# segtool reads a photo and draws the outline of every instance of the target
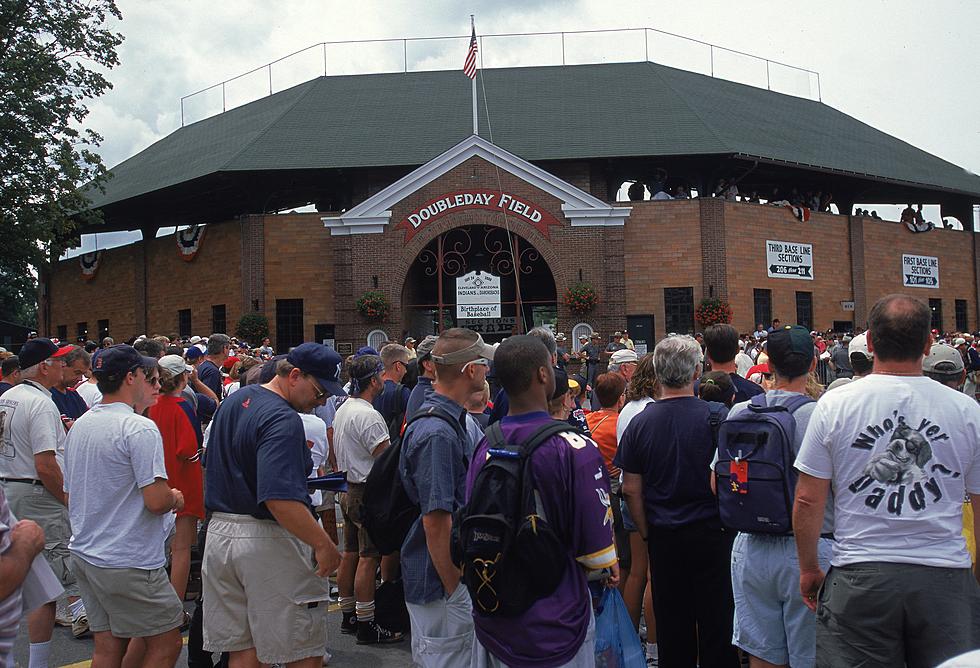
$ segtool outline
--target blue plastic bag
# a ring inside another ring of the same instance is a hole
[[[638,635],[633,626],[621,594],[617,589],[606,587],[602,593],[596,611],[596,627],[595,642],[596,668],[645,668],[646,664],[645,654]]]

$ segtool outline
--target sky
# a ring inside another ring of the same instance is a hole
[[[974,173],[980,173],[980,88],[977,77],[980,55],[974,32],[980,21],[980,2],[936,0],[928,4],[906,0],[880,0],[807,2],[762,0],[667,2],[659,1],[447,0],[403,1],[230,0],[226,2],[117,0],[124,19],[112,23],[126,38],[119,50],[120,64],[107,74],[114,89],[90,103],[86,124],[105,138],[98,152],[111,168],[181,126],[180,98],[320,42],[462,35],[469,34],[469,14],[475,14],[477,34],[652,28],[819,72],[822,102]],[[483,44],[483,66],[561,64],[561,37],[486,38]],[[640,61],[644,54],[643,32],[565,37],[566,62]],[[400,43],[328,47],[328,73],[402,70],[407,52]],[[707,74],[708,48],[655,33],[647,33],[650,60]],[[411,42],[408,48],[409,69],[458,69],[463,63],[465,40]],[[323,49],[314,49],[273,66],[273,86],[276,91],[323,74]],[[715,52],[715,75],[765,86],[765,64],[719,50]],[[264,70],[225,85],[226,106],[235,106],[268,93],[268,73]],[[776,66],[771,69],[774,90],[816,98],[816,78]],[[185,118],[189,122],[221,111],[221,88],[184,100]],[[83,238],[83,249],[104,248],[131,239],[122,234]],[[938,207],[926,207],[926,219],[938,220]]]

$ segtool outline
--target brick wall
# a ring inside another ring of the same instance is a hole
[[[799,222],[788,209],[763,205],[725,202],[725,217],[728,299],[733,311],[733,323],[740,331],[747,332],[755,330],[753,289],[768,289],[772,291],[772,317],[780,319],[784,323],[795,323],[797,319],[796,292],[812,292],[813,326],[822,329],[830,327],[835,320],[850,321],[854,313],[842,310],[841,301],[853,301],[850,259],[850,244],[847,216],[813,213],[808,223]],[[765,244],[767,240],[811,244],[813,248],[813,280],[768,277]]]
[[[956,230],[938,229],[926,233],[914,234],[902,224],[868,218],[863,219],[863,238],[868,306],[881,296],[896,292],[906,292],[924,300],[942,299],[943,330],[955,331],[955,299],[967,300],[968,323],[971,329],[977,329],[977,290],[971,234]],[[902,268],[902,254],[933,256],[939,259],[939,289],[903,287]]]
[[[700,203],[696,200],[634,202],[630,203],[632,210],[624,229],[624,254],[625,315],[653,315],[656,339],[665,337],[664,287],[692,287],[695,305],[704,294],[701,249]]]
[[[109,319],[109,333],[121,341],[134,335],[137,324],[135,302],[136,264],[130,247],[104,251],[96,277],[90,281],[83,281],[78,257],[57,263],[51,270],[48,289],[52,331],[39,333],[55,337],[59,325],[66,325],[69,340],[74,342],[76,322],[87,322],[91,338],[98,336],[97,323],[100,319]]]
[[[335,324],[334,266],[337,260],[334,251],[334,240],[320,220],[322,213],[272,215],[264,217],[264,241],[265,313],[269,320],[271,338],[276,341],[276,299],[303,299],[303,314],[304,340],[313,341],[315,324]]]

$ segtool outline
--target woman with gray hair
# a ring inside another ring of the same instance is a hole
[[[716,501],[710,487],[710,465],[715,449],[708,404],[693,395],[693,386],[701,371],[700,345],[690,336],[673,336],[658,342],[653,354],[654,371],[661,390],[658,398],[631,421],[622,436],[614,464],[623,470],[623,494],[641,537],[647,542],[654,599],[659,655],[663,665],[739,666],[731,641],[734,606],[732,597],[730,559],[734,533],[726,530],[720,522]]]

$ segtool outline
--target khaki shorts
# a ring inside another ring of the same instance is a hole
[[[343,535],[343,552],[353,552],[365,557],[377,557],[381,555],[371,540],[361,521],[361,509],[363,501],[364,483],[348,483],[348,492],[341,495],[341,508],[345,523]]]
[[[95,632],[109,631],[117,638],[149,637],[162,634],[180,627],[183,622],[184,609],[173,588],[164,567],[151,570],[131,568],[104,568],[95,566],[77,556],[71,555],[71,567],[77,578],[91,630]]]
[[[43,529],[45,536],[44,556],[69,596],[78,596],[79,592],[75,577],[70,570],[68,544],[72,533],[67,508],[54,498],[43,486],[17,482],[1,482],[11,511],[17,519],[31,519]]]
[[[211,517],[202,565],[203,631],[204,649],[214,652],[235,652],[255,647],[258,660],[264,663],[288,663],[323,654],[326,645],[328,594],[327,580],[315,574],[312,549],[272,520],[259,520],[251,516],[214,513]]]

